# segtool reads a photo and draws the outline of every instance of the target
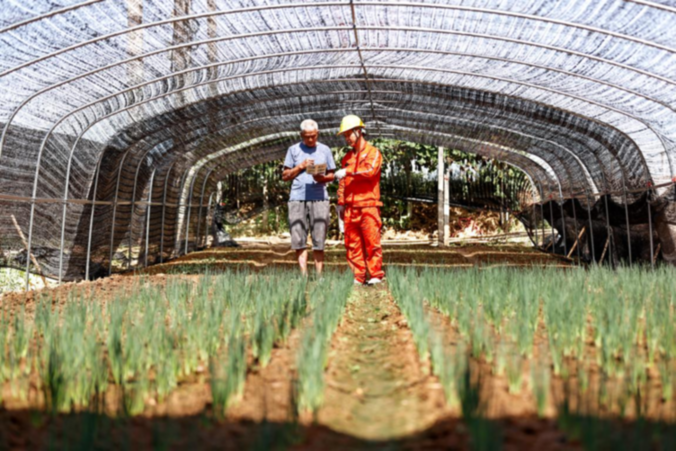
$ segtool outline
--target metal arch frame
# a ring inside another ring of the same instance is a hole
[[[602,104],[593,101],[568,94],[549,88],[513,80],[490,76],[468,73],[461,71],[444,70],[438,69],[422,68],[414,66],[404,66],[381,65],[373,67],[384,68],[394,68],[408,70],[416,69],[447,73],[454,73],[460,75],[468,75],[497,80],[509,83],[520,84],[526,86],[551,92],[567,97],[574,98],[580,101],[590,103],[602,108],[633,119],[640,123],[642,123],[658,137],[660,136],[648,125],[638,118],[630,114]],[[118,92],[114,95],[105,97],[78,108],[62,118],[52,127],[43,141],[38,156],[38,162],[36,172],[38,172],[42,153],[46,141],[57,126],[68,117],[90,106],[136,88],[130,88]],[[128,107],[138,106],[147,102],[161,98],[181,91],[185,89],[193,89],[203,84],[201,83],[184,88],[159,95],[134,104]],[[326,68],[349,67],[351,66],[333,65],[326,65],[322,66],[313,66],[296,69],[293,70],[306,70],[314,68]],[[234,76],[211,80],[205,84],[222,81],[240,76]],[[245,77],[278,71],[262,71],[261,72],[251,73],[240,77]],[[649,167],[643,158],[646,169]],[[562,110],[562,109],[549,106],[551,108]],[[145,84],[154,83],[153,82],[143,83]],[[606,124],[607,128],[610,125]],[[641,147],[635,146],[639,149]]]
[[[559,195],[563,196],[562,195],[562,190],[560,181],[556,172],[552,169],[551,171],[555,178],[559,188]],[[196,162],[193,164],[193,168],[197,167],[200,169],[212,160],[208,160],[203,163]],[[430,132],[425,133],[448,137],[453,135],[437,132]],[[260,120],[264,120],[270,117],[259,117],[259,118],[244,122],[245,123],[249,123],[256,122]],[[454,136],[457,141],[458,138],[467,141],[472,141],[472,139],[470,138]],[[529,159],[527,156],[519,154],[518,152],[514,152],[521,156],[521,157]],[[411,129],[404,127],[397,127],[404,130],[411,130]],[[209,155],[213,155],[222,151],[220,150]],[[541,166],[535,160],[534,163],[537,166]],[[205,156],[200,161],[210,157],[209,156]],[[504,146],[495,146],[498,147],[504,147],[505,149],[509,149]],[[290,113],[289,116],[295,115],[295,113]],[[235,147],[242,144],[238,144],[230,147]],[[220,131],[219,133],[227,130],[228,128]],[[236,126],[240,126],[244,123],[240,123]],[[218,156],[212,158],[214,159],[218,158]],[[483,140],[479,142],[484,143]],[[280,117],[278,115],[274,117]],[[545,162],[547,161],[543,159]]]
[[[628,35],[599,28],[541,16],[482,8],[464,6],[431,4],[416,2],[402,2],[388,3],[368,1],[359,1],[358,5],[365,6],[430,8],[435,9],[474,12],[524,19],[540,22],[551,23],[570,28],[579,29],[610,36],[663,50],[670,53],[676,53],[675,49]],[[268,5],[237,9],[233,10],[217,11],[181,16],[135,26],[101,36],[69,46],[35,59],[26,62],[0,73],[0,77],[37,63],[60,55],[69,51],[115,37],[135,32],[147,28],[158,27],[176,22],[181,22],[204,18],[212,18],[217,16],[258,12],[266,10],[301,8],[307,8],[308,4],[300,3],[293,3],[284,5]],[[317,8],[331,6],[346,7],[351,4],[341,2],[317,2],[310,6]]]
[[[495,58],[471,54],[465,54],[457,52],[434,52],[432,53],[454,54],[486,59],[502,61],[515,64],[521,64],[542,69],[564,73],[570,76],[583,78],[589,81],[598,83],[622,90],[650,101],[654,101],[662,105],[667,106],[658,101],[631,90],[607,83],[601,80],[597,80],[581,75],[533,64],[519,62],[502,58]],[[171,74],[136,86],[137,87],[148,85],[186,72],[191,72],[197,70],[201,70],[207,67],[234,64],[246,60],[263,59],[284,56],[291,56],[291,54],[324,53],[331,53],[336,51],[336,49],[322,49],[322,50],[306,52],[292,52],[280,54],[266,55],[261,57],[249,58],[238,60],[201,66],[183,71],[179,71]],[[130,60],[126,60],[110,65],[109,65],[60,83],[56,85],[50,86],[34,94],[27,99],[13,112],[4,128],[2,136],[0,139],[0,154],[1,154],[7,130],[14,117],[21,109],[25,104],[45,91],[50,90],[79,78],[83,78],[93,73],[102,71],[116,65],[123,64]],[[650,126],[646,126],[661,140],[668,159],[670,160],[670,156],[660,135],[653,130]],[[170,51],[171,47],[136,57],[131,59],[139,59],[154,53],[159,53]],[[91,105],[105,100],[111,96],[108,96],[86,105],[81,108],[85,108]],[[632,115],[616,110],[620,114],[628,116],[640,122],[643,122]],[[115,96],[136,88],[132,87],[118,92],[112,96]],[[402,51],[403,49],[387,49],[387,51]],[[240,35],[236,38],[243,38],[250,35]],[[612,110],[612,107],[602,106],[602,108],[607,108]],[[405,66],[408,68],[413,68],[416,66]],[[586,99],[582,101],[594,102],[590,100]],[[197,45],[200,42],[195,42],[191,44]],[[76,110],[69,114],[75,114]],[[70,164],[67,171],[69,173]],[[514,81],[509,82],[519,83]],[[411,51],[411,49],[404,50]]]
[[[132,240],[133,222],[135,203],[136,194],[138,182],[138,178],[143,162],[148,154],[154,149],[158,146],[152,146],[144,152],[137,165],[134,178],[134,183],[132,191],[132,195],[130,201],[130,219],[129,228],[128,251],[128,268],[131,264],[132,250]],[[154,177],[154,173],[155,167],[152,174],[150,186],[151,194],[152,196],[152,181]],[[118,194],[116,191],[116,198]],[[113,217],[113,223],[115,222]],[[119,184],[118,187],[119,190]]]
[[[475,142],[506,150],[509,149],[509,152],[517,154],[534,162],[534,165],[541,166],[538,162],[522,154],[522,152],[530,155],[531,153],[510,148],[511,147],[506,146],[459,135],[451,135],[446,133],[434,131],[425,131],[426,134],[431,135],[453,136],[457,141],[462,140],[469,142]],[[559,189],[559,194],[561,197],[563,192],[562,189],[561,180],[558,176],[558,172],[554,168],[546,159],[539,155],[533,154],[548,164],[552,174],[555,174]],[[554,157],[559,161],[569,180],[573,180],[571,175],[565,163],[563,163],[559,156]],[[397,125],[390,125],[390,129],[398,129],[411,130],[410,128]],[[479,154],[479,152],[471,152],[475,153]]]
[[[171,46],[115,62],[75,76],[44,88],[32,94],[16,107],[8,119],[0,139],[0,156],[4,143],[7,130],[15,115],[31,100],[44,93],[69,83],[130,62],[141,60],[146,57],[179,49],[206,44],[261,36],[260,32],[240,35],[214,38]],[[627,92],[631,94],[659,104],[674,111],[669,105],[633,90],[598,79],[550,67],[516,61],[505,58],[493,57],[476,54],[425,49],[393,48],[380,48],[366,47],[363,51],[415,51],[421,53],[432,53],[474,57],[525,65],[584,79]],[[469,36],[508,42],[514,42],[521,45],[543,48],[557,52],[567,53],[587,59],[597,60],[606,64],[615,65],[619,64],[612,61],[557,47],[544,45],[527,41],[511,40],[488,35],[458,32],[450,30],[439,30],[414,27],[382,27],[366,26],[361,28],[366,31],[375,30],[400,30]],[[327,49],[307,51],[298,51],[252,57],[222,62],[218,62],[174,72],[151,81],[135,85],[137,88],[178,75],[204,69],[254,60],[284,56],[292,56],[301,54],[350,52],[349,49]],[[349,31],[349,27],[316,27],[311,29],[299,30],[292,30],[286,29],[263,33],[263,35],[270,35],[294,33],[312,31]],[[629,66],[618,65],[626,70],[638,71]],[[648,77],[657,78],[654,74],[639,72]],[[136,87],[130,87],[116,93],[120,94]],[[667,83],[676,85],[676,81],[665,79]]]
[[[221,158],[219,158],[213,161],[215,163],[217,162],[216,166],[213,167],[205,177],[203,182],[202,195],[200,202],[200,207],[204,206],[203,205],[203,201],[204,189],[209,178],[209,177],[217,167],[224,163],[221,161],[217,161]],[[185,184],[185,178],[189,172],[192,166],[188,166],[184,172],[184,176],[183,174],[182,179],[181,185]],[[514,163],[513,165],[523,171],[528,176],[532,184],[532,179],[530,179],[530,175],[528,171],[524,170]],[[191,182],[191,186],[194,186],[194,183],[197,177],[197,173],[194,178]],[[189,234],[186,230],[186,246],[189,239]],[[188,203],[188,208],[192,207],[191,199]],[[189,218],[186,224],[187,231],[189,226]],[[204,167],[208,167],[209,163],[213,163],[210,160]],[[168,175],[164,182],[166,187],[166,182],[169,178]],[[171,165],[175,164],[178,159],[176,159]],[[176,237],[180,242],[180,236]],[[227,154],[227,156],[231,156],[233,154]],[[192,195],[194,189],[190,191]],[[179,202],[179,209],[180,207],[180,200]],[[528,158],[525,155],[524,158]],[[512,164],[509,161],[508,164]],[[200,167],[198,173],[201,169]],[[201,222],[201,219],[198,221]],[[151,147],[154,148],[155,146]],[[165,192],[166,195],[166,189]],[[199,223],[198,226],[199,228]],[[180,234],[180,230],[179,233]]]
[[[174,244],[172,252],[170,253],[170,257],[176,253],[177,251],[180,256],[180,243],[181,227],[177,224],[175,233]],[[183,172],[179,186],[178,193],[182,192],[185,188],[185,185],[187,181],[187,177],[189,173],[190,167],[188,167]],[[181,206],[185,209],[185,205],[182,206],[183,201],[179,195],[178,202],[176,209],[176,215],[178,218],[181,214]]]
[[[77,141],[76,143],[71,150],[70,156],[69,159],[69,163],[67,169],[66,179],[69,180],[68,176],[70,171],[73,152],[74,149],[77,145]],[[65,183],[65,188],[64,201],[67,201],[67,194],[69,183]],[[79,142],[80,138],[84,135],[81,135],[77,137]],[[598,157],[596,157],[595,153],[591,152],[596,158],[598,161]],[[552,144],[560,146],[557,142]],[[63,232],[62,234],[62,247],[63,245]],[[64,216],[66,208],[64,205]],[[575,158],[577,158],[577,155],[574,155]],[[65,219],[61,220],[65,222]],[[520,132],[516,132],[514,133],[518,133]],[[540,139],[542,138],[537,138]]]
[[[130,109],[140,105],[140,102],[139,104],[135,104],[128,107],[125,109]],[[109,117],[122,111],[123,110],[121,110],[110,114],[110,115],[105,116]],[[156,100],[156,98],[151,98],[153,99],[148,99],[143,102],[150,102],[148,101]],[[161,96],[171,95],[169,94],[171,93],[166,93]],[[397,80],[400,82],[404,82],[406,80]],[[194,86],[190,86],[192,87],[186,88],[187,89],[194,88]],[[354,81],[352,80],[344,80],[347,81]],[[106,117],[100,119],[103,120]]]
[[[208,81],[210,82],[198,84],[183,88],[181,90],[177,90],[162,94],[162,95],[151,98],[135,104],[131,105],[125,109],[130,109],[140,105],[144,103],[162,98],[168,95],[174,94],[177,92],[188,89],[194,89],[202,84],[206,84],[219,82],[225,79],[217,79]],[[260,75],[260,73],[253,73],[234,77],[227,77],[228,78],[245,77],[255,75]],[[89,106],[90,105],[88,105],[81,107],[76,110],[72,112],[67,116],[69,116]],[[510,80],[503,80],[509,83],[524,84],[521,82]],[[126,90],[118,92],[114,95],[117,95],[135,88],[130,88]],[[41,150],[44,148],[44,144],[49,136],[49,133],[43,141],[43,146],[41,146]],[[620,111],[617,111],[619,114],[627,116],[632,116]],[[55,129],[58,124],[66,119],[63,117],[60,122],[56,124],[52,129]],[[98,103],[106,99],[99,99],[91,104]],[[588,102],[593,103],[587,99],[578,99],[584,102]],[[406,66],[405,69],[414,69],[414,66]],[[539,89],[543,89],[547,90],[547,88],[537,86],[535,87]],[[597,105],[603,108],[611,109],[604,105]],[[111,115],[119,113],[125,110],[120,110],[111,114]],[[415,82],[412,80],[408,80],[409,83],[422,83],[420,82]],[[304,67],[306,68],[296,69],[297,70],[306,70],[310,68]],[[570,96],[566,94],[558,92],[565,97]],[[566,111],[562,109],[549,106],[549,108],[553,108]],[[604,126],[612,128],[607,124],[603,124]],[[36,169],[36,172],[39,172],[39,165]],[[156,80],[152,81],[147,84],[152,83],[156,81]],[[32,212],[34,207],[34,204],[32,204]],[[406,80],[397,80],[401,82]],[[177,74],[175,72],[172,76]],[[88,129],[91,128],[92,123]],[[331,80],[335,82],[337,80]],[[348,81],[354,81],[353,79]],[[326,66],[320,66],[323,67],[328,67]],[[205,68],[203,66],[201,69]],[[488,78],[493,78],[492,76]]]
[[[549,140],[545,138],[527,134],[519,131],[508,129],[504,127],[494,126],[488,123],[481,123],[490,128],[498,128],[507,130],[513,133],[525,136],[529,136],[539,141],[548,142],[555,146],[564,149],[568,154],[569,152],[586,171],[588,165],[574,152],[565,148],[562,144]],[[598,145],[608,152],[618,164],[618,166],[622,166],[621,161],[618,156],[611,152],[613,151],[601,143],[597,141]],[[600,168],[606,166],[600,162],[598,156],[595,151],[590,151],[591,156],[595,159]],[[417,94],[413,93],[409,93],[402,91],[387,91],[391,93],[406,94],[416,96]],[[607,190],[607,182],[605,179],[605,175],[602,171],[601,175],[603,178]],[[587,170],[586,177],[590,181],[591,176]],[[425,112],[424,114],[440,116],[438,114]],[[412,103],[420,102],[414,99],[413,98]],[[468,119],[463,119],[466,121],[471,121]],[[424,97],[421,94],[420,97]]]
[[[208,245],[208,233],[209,219],[208,219],[211,213],[211,207],[213,199],[214,194],[214,190],[210,194],[207,206],[207,210],[205,218],[205,231],[203,239],[204,239],[204,243],[201,243],[202,246],[206,246],[207,243]]]
[[[188,210],[186,222],[185,244],[185,248],[184,253],[187,254],[189,250],[189,239],[190,223],[192,207],[192,196],[194,189],[194,184],[197,179],[197,175],[199,174],[199,169],[191,181],[190,195],[188,203]],[[200,203],[200,209],[202,206],[204,194],[204,189],[206,185],[206,181],[214,170],[216,168],[211,168],[205,176],[203,185],[202,187]],[[199,233],[199,220],[197,226],[197,230]],[[196,242],[199,235],[196,235]]]
[[[146,224],[145,233],[144,256],[144,267],[147,267],[148,263],[148,256],[147,252],[149,239],[149,234],[152,203],[153,188],[154,178],[158,167],[155,167],[152,172],[149,185],[150,186],[148,198],[148,202],[146,210]]]
[[[105,118],[113,115],[122,111],[128,110],[141,105],[148,102],[159,99],[183,90],[190,89],[194,89],[205,84],[214,83],[233,78],[240,77],[236,76],[232,77],[220,78],[215,80],[211,80],[207,82],[200,83],[195,85],[191,85],[190,87],[181,88],[180,90],[173,91],[166,93],[164,93],[158,96],[150,98],[124,108],[124,109],[117,111],[103,117],[99,121]],[[615,128],[607,124],[600,123],[604,126],[610,128]],[[553,106],[548,106],[549,108],[553,108],[565,111],[565,109],[552,107]],[[419,84],[423,82],[414,82],[409,79],[408,83],[417,83]],[[250,75],[257,75],[261,73],[255,73],[253,74],[249,74],[242,76],[244,77]],[[635,143],[634,144],[637,149],[641,149]],[[590,120],[592,119],[586,118],[594,123],[596,121]],[[624,133],[618,130],[616,130],[620,133],[624,135]],[[308,68],[298,69],[299,70],[305,70]],[[649,167],[646,163],[646,169]],[[520,82],[512,82],[517,84]],[[96,102],[104,100],[100,99]],[[91,124],[89,128],[95,124]],[[345,80],[348,81],[355,81],[353,80]],[[632,142],[631,138],[627,137]],[[77,110],[76,111],[70,114],[74,114]],[[577,114],[570,112],[574,115]],[[645,164],[645,159],[643,159],[643,160]],[[331,80],[334,81],[339,81],[337,80]],[[397,80],[400,81],[405,81],[403,80]],[[269,72],[268,70],[264,72]],[[565,94],[561,94],[565,96]],[[604,108],[603,106],[600,107]],[[634,118],[637,120],[639,119]],[[619,113],[624,114],[625,113]]]
[[[142,158],[138,161],[142,162],[143,158]],[[154,145],[153,148],[155,147]],[[188,167],[188,169],[189,169],[189,168]],[[180,233],[180,232],[179,231],[179,233]]]
[[[443,116],[453,118],[454,121],[461,122],[468,122],[485,126],[490,129],[496,129],[508,131],[512,133],[533,139],[537,141],[549,143],[561,149],[566,153],[570,154],[580,166],[584,173],[586,180],[590,186],[595,187],[593,179],[589,173],[586,164],[584,164],[574,152],[560,144],[549,140],[544,137],[540,137],[521,132],[508,129],[504,127],[491,125],[490,123],[482,123],[480,124],[476,121],[468,119],[460,118],[456,116]],[[561,161],[560,157],[555,156],[560,162],[566,171],[569,172],[567,166]],[[388,108],[387,110],[393,110],[401,112],[406,111],[399,108]],[[425,115],[441,116],[435,113],[430,113],[426,112]],[[568,175],[569,180],[574,180],[570,173]],[[592,155],[598,160],[598,157],[592,151]],[[605,176],[603,173],[602,175],[605,181]],[[601,167],[603,166],[599,163]]]
[[[92,235],[93,229],[94,215],[96,204],[96,200],[98,188],[98,181],[100,169],[100,166],[102,159],[99,159],[96,166],[95,173],[93,190],[92,197],[92,203],[90,215],[90,222],[88,232],[88,239],[86,259],[85,280],[89,280]],[[62,265],[64,247],[62,243],[60,250],[60,265]]]
[[[549,175],[549,172],[536,161],[529,158],[521,154],[506,146],[498,146],[489,142],[488,145],[495,147],[499,147],[501,151],[505,152],[507,154],[513,153],[529,160],[532,161],[535,167],[541,167],[545,174]],[[446,138],[450,138],[456,142],[461,140],[470,141],[473,139],[441,132],[425,132],[430,135],[435,135]],[[548,178],[547,181],[554,180],[557,184],[559,188],[559,192],[561,192],[561,184],[557,173],[552,170],[553,178]],[[406,131],[416,131],[409,128],[400,126],[393,127],[389,127],[395,131],[398,129]],[[530,174],[530,172],[519,167],[525,174]],[[480,154],[477,152],[468,151],[471,153]]]
[[[179,158],[175,158],[172,162],[167,172],[165,179],[164,185],[162,207],[161,226],[160,249],[160,263],[163,263],[164,234],[164,230],[166,207],[166,199],[167,187],[169,179],[170,174],[173,169],[174,165],[179,161]]]
[[[0,157],[4,144],[7,130],[14,117],[22,107],[35,97],[47,91],[71,82],[128,62],[139,60],[145,57],[182,48],[223,41],[268,35],[313,31],[347,31],[350,27],[316,27],[311,29],[299,30],[278,30],[207,39],[168,47],[130,58],[105,66],[101,67],[48,87],[33,94],[22,102],[14,111],[7,122],[0,137]],[[548,49],[599,61],[616,66],[619,64],[611,61],[566,49],[518,40],[512,40],[494,36],[424,28],[416,27],[384,27],[364,26],[362,30],[398,30],[434,33],[473,36],[508,42],[513,41],[518,44]],[[251,60],[260,58],[250,58],[214,63],[184,70],[127,88],[116,93],[99,99],[93,103],[99,102],[134,89],[182,74],[213,67]],[[654,102],[661,103],[640,93],[605,82],[580,75],[558,70],[525,63],[513,62],[517,64],[522,64],[553,71],[557,71],[572,76],[582,78],[628,92]],[[323,49],[316,53],[327,53],[349,51],[345,49]],[[664,142],[659,134],[647,126],[660,140],[666,149]],[[661,79],[658,75],[640,72],[649,77]],[[310,51],[290,52],[295,54],[314,53]],[[628,66],[618,65],[626,69],[637,71],[637,69]],[[663,79],[668,83],[676,85],[674,81]],[[491,59],[490,57],[476,55],[476,57]],[[673,174],[673,166],[670,159],[670,168]],[[265,56],[262,58],[270,58],[273,56]],[[640,121],[637,117],[631,116],[636,120]],[[393,51],[402,51],[400,48]],[[1,73],[0,77],[6,74]],[[667,158],[670,158],[667,151]]]
[[[85,2],[74,4],[60,9],[47,12],[40,15],[29,18],[19,22],[14,23],[0,30],[0,34],[4,33],[31,23],[40,21],[50,17],[68,12],[77,9],[101,2],[102,0],[90,0]],[[635,3],[644,6],[673,13],[676,14],[676,8],[661,4],[644,0],[622,0],[629,3]]]

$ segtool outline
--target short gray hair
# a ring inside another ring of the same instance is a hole
[[[318,125],[314,120],[310,119],[307,119],[302,122],[301,121],[300,127],[301,131],[319,131]]]

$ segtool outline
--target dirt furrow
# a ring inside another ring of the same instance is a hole
[[[371,442],[385,442],[412,436],[427,429],[445,413],[443,391],[435,378],[428,375],[428,364],[420,364],[411,331],[385,285],[374,288],[355,287],[349,301],[343,321],[334,335],[327,374],[327,388],[324,407],[318,413],[318,422],[332,429]]]

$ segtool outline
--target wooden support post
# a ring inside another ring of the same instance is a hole
[[[658,245],[653,258],[652,262],[653,266],[655,265],[659,254],[661,249],[661,243],[658,243]]]
[[[39,274],[43,282],[44,287],[48,287],[46,279],[43,274],[39,264],[34,255],[29,251],[29,247],[26,239],[14,215],[12,213],[11,218],[13,223],[18,234],[21,239],[24,246],[29,254],[26,258],[30,258]]]
[[[577,238],[567,256],[567,258],[570,258],[572,254],[575,250],[578,245],[578,243],[580,239],[583,235],[586,229],[584,226],[578,235]]]
[[[608,235],[601,257],[599,261],[599,264],[603,264],[602,263],[607,252],[611,237],[612,236]]]
[[[444,204],[445,200],[444,191],[444,148],[440,146],[438,149],[438,164],[437,168],[438,180],[438,198],[437,202],[438,206],[438,246],[444,246],[446,241],[445,238]]]

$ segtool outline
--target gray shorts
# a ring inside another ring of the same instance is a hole
[[[324,250],[324,246],[330,217],[330,205],[328,200],[323,201],[288,201],[288,214],[291,238],[291,246],[293,250],[305,249],[307,246],[307,241],[308,231],[311,231],[313,250]]]

